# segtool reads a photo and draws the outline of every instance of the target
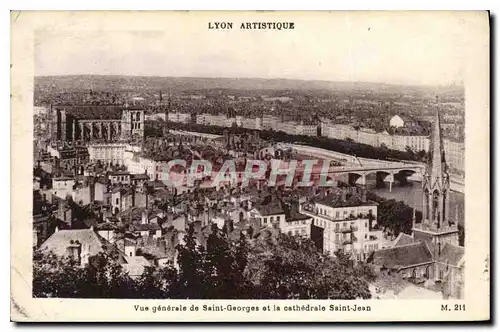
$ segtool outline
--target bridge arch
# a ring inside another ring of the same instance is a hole
[[[356,185],[359,179],[365,177],[365,175],[364,173],[356,172],[348,172],[348,184],[352,186]]]

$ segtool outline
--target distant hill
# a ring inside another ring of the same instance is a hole
[[[73,92],[92,89],[96,91],[156,91],[169,89],[173,91],[191,91],[211,89],[250,90],[304,90],[316,90],[346,92],[351,91],[369,91],[381,93],[410,94],[416,94],[438,93],[442,94],[463,95],[463,87],[459,86],[437,87],[396,85],[376,83],[354,82],[339,82],[312,80],[278,79],[244,78],[212,78],[190,77],[162,77],[140,76],[110,76],[88,75],[69,75],[67,76],[43,76],[35,77],[35,90],[45,90]]]

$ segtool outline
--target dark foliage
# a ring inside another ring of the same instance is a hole
[[[367,266],[351,261],[348,256],[338,253],[336,258],[327,256],[317,252],[314,245],[310,240],[280,234],[278,238],[250,239],[241,231],[238,239],[231,241],[228,235],[214,227],[207,241],[207,248],[197,245],[194,228],[190,226],[182,244],[178,245],[177,270],[171,264],[165,267],[147,267],[141,276],[132,279],[118,263],[118,253],[103,253],[91,258],[90,263],[83,267],[68,259],[62,259],[51,255],[36,253],[34,259],[33,297],[86,298],[144,298],[153,299],[168,298],[191,299],[305,299],[309,298],[324,299],[328,298],[345,299],[370,298],[368,284],[373,274]]]

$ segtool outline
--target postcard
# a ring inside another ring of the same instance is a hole
[[[490,319],[489,13],[477,11],[312,11],[308,12],[98,11],[12,11],[11,16],[11,113],[12,121],[11,320],[18,322],[289,322],[485,321]]]

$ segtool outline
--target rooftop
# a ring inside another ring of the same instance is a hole
[[[122,115],[122,111],[127,109],[130,110],[142,110],[137,108],[127,108],[123,106],[117,105],[54,105],[53,108],[58,110],[65,111],[67,115],[73,116],[79,119],[86,119],[90,120],[94,119],[109,120],[120,120]]]
[[[420,242],[391,248],[382,249],[374,252],[367,262],[370,262],[382,266],[386,268],[400,270],[412,266],[424,264],[433,262],[432,254],[426,244]]]
[[[363,201],[362,199],[358,194],[348,195],[344,197],[342,195],[334,194],[330,194],[326,196],[318,199],[317,199],[316,203],[320,204],[335,208],[342,207],[366,206],[375,206],[379,204],[372,201],[367,201],[369,200]]]
[[[70,229],[66,230],[58,230],[53,234],[41,245],[40,250],[43,251],[50,251],[59,256],[65,256],[67,252],[67,248],[72,241],[73,243],[77,241],[81,244],[89,245],[89,252],[91,256],[96,255],[111,248],[112,246],[109,242],[100,236],[92,229]]]

